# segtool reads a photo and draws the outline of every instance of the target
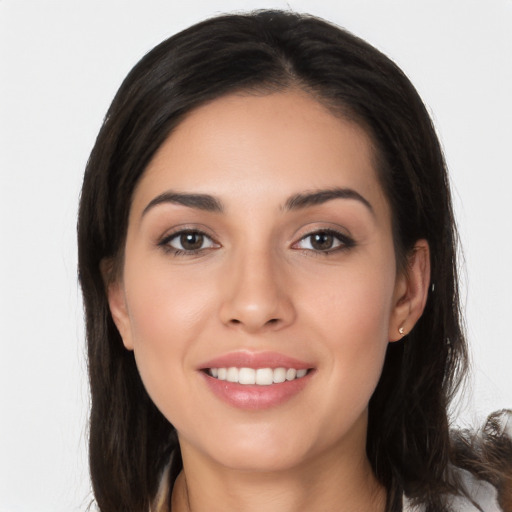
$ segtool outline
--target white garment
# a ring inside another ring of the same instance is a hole
[[[498,504],[497,497],[497,492],[495,488],[487,482],[476,479],[473,475],[466,471],[460,470],[463,476],[463,481],[468,494],[475,503],[477,503],[484,512],[503,512]],[[458,496],[454,497],[447,497],[446,502],[450,512],[480,512],[478,508],[474,505],[466,498]],[[413,506],[408,499],[404,495],[403,504],[403,512],[423,512],[423,506]]]

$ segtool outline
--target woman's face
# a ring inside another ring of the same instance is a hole
[[[229,95],[194,110],[165,141],[149,165],[135,191],[130,211],[122,278],[109,287],[110,307],[127,349],[133,350],[145,388],[159,409],[177,429],[183,454],[206,459],[229,467],[250,470],[290,468],[320,457],[364,452],[368,401],[379,379],[388,341],[398,339],[398,329],[407,319],[407,279],[397,275],[389,206],[377,178],[370,140],[364,131],[353,123],[334,116],[304,92],[287,92],[264,95]]]

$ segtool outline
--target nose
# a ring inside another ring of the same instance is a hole
[[[273,330],[279,330],[291,324],[295,319],[296,314],[287,280],[286,274],[270,252],[257,251],[257,253],[238,255],[230,264],[222,283],[224,300],[222,302],[220,310],[220,319],[225,325],[238,328],[250,333]]]

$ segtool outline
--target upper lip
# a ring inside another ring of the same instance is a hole
[[[256,369],[261,368],[280,368],[309,369],[313,367],[313,364],[276,352],[262,352],[236,351],[219,356],[205,362],[198,367],[202,370],[213,368],[223,368],[234,367],[241,368],[243,367]]]

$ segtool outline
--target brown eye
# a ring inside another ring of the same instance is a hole
[[[173,251],[176,255],[185,254],[192,254],[197,253],[203,250],[219,247],[210,237],[200,231],[190,230],[186,230],[175,233],[165,239],[159,244]]]
[[[188,233],[184,233],[180,235],[180,243],[183,249],[189,251],[194,251],[202,248],[204,240],[204,236],[200,233],[196,232],[192,232]]]
[[[346,235],[332,230],[319,230],[305,236],[294,245],[293,248],[307,250],[313,252],[324,253],[328,254],[339,250],[348,249],[354,247],[355,243],[353,239]]]
[[[325,232],[320,232],[312,235],[311,236],[310,242],[313,249],[323,251],[331,249],[333,246],[334,241],[334,237],[332,234]]]

